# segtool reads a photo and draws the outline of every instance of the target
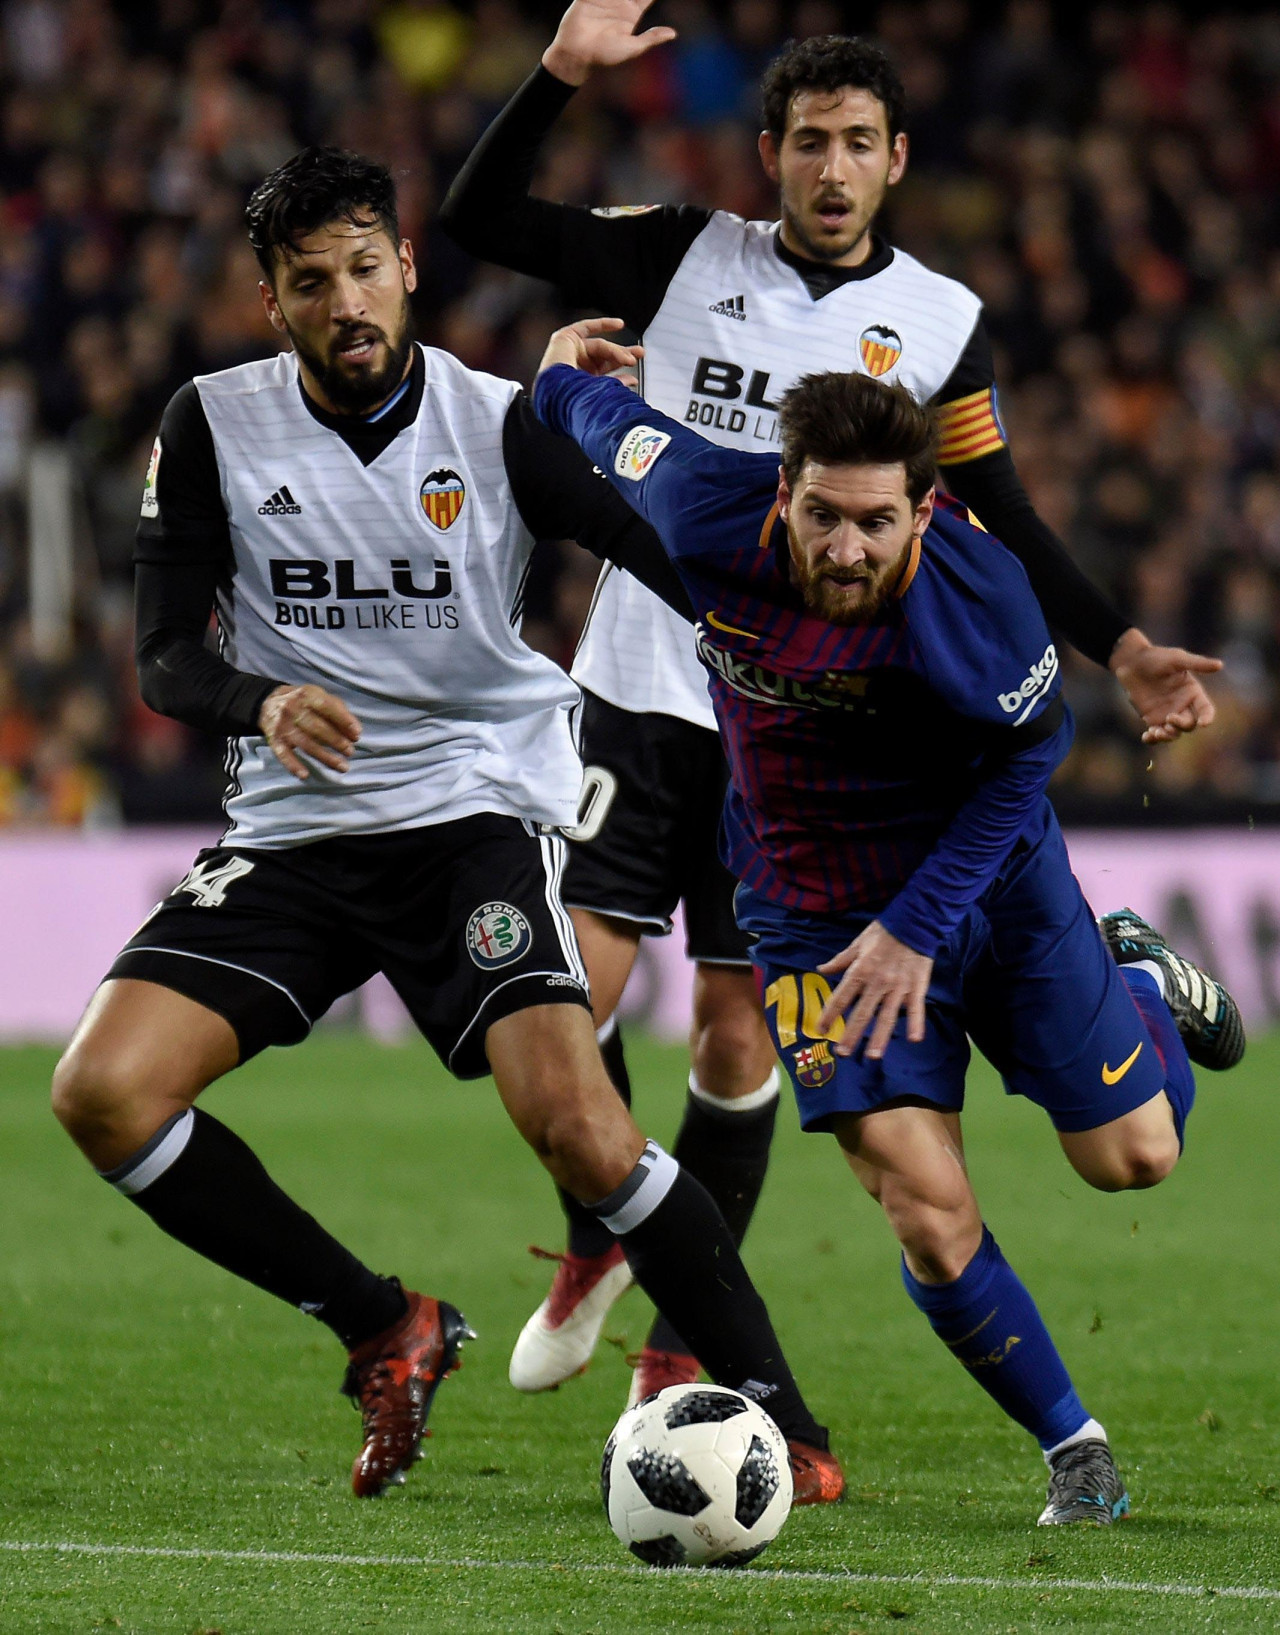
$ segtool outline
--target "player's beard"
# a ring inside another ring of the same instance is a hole
[[[788,525],[792,548],[791,554],[798,587],[807,611],[815,617],[839,626],[866,625],[874,620],[898,583],[909,557],[911,541],[887,564],[880,568],[865,563],[854,569],[836,570],[820,564],[812,568],[804,559]],[[861,587],[861,595],[850,601],[848,589],[855,585]]]
[[[413,342],[412,314],[407,291],[404,295],[395,333],[390,336],[375,323],[344,324],[330,342],[327,357],[304,342],[292,328],[287,326],[294,349],[328,399],[340,414],[362,414],[371,412],[393,394],[403,379]],[[370,353],[368,360],[357,363],[343,362],[338,356],[339,349],[364,336],[383,344],[380,363],[378,349]]]
[[[780,202],[781,213],[788,230],[788,236],[805,258],[822,263],[838,262],[855,248],[867,234],[886,197],[888,184],[887,179],[874,199],[859,209],[856,203],[840,195],[840,201],[850,209],[844,229],[836,239],[819,239],[807,228],[801,214],[792,208],[784,195]],[[814,217],[823,201],[820,197],[811,207]]]

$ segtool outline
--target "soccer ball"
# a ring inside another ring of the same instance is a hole
[[[759,1405],[735,1391],[714,1385],[675,1385],[659,1392],[624,1413],[605,1445],[601,1473],[602,1500],[613,1532],[638,1558],[653,1566],[706,1565],[737,1566],[757,1556],[779,1532],[791,1508],[793,1485],[787,1445],[778,1427]]]

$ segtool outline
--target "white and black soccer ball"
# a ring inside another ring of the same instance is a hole
[[[602,1497],[609,1522],[618,1538],[640,1559],[653,1566],[705,1565],[736,1566],[754,1558],[777,1536],[791,1508],[793,1487],[787,1444],[776,1424],[759,1405],[736,1391],[713,1385],[674,1385],[624,1412],[604,1447],[601,1475]]]

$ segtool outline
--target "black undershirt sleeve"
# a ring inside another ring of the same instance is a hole
[[[572,440],[554,434],[538,419],[527,396],[521,392],[512,402],[503,427],[504,461],[515,504],[528,530],[539,540],[573,539],[594,555],[625,569],[686,620],[693,621],[693,608],[676,571],[655,532],[627,504]]]
[[[652,321],[685,254],[711,218],[711,211],[690,206],[661,206],[613,215],[530,197],[529,191],[543,142],[575,90],[539,66],[486,131],[456,177],[440,209],[439,222],[460,246],[475,256],[555,284],[571,304],[594,307],[622,319],[638,334]]]
[[[1084,655],[1105,667],[1117,640],[1130,625],[1078,567],[1052,529],[1039,518],[1017,472],[1009,449],[1004,447],[968,461],[941,467],[947,486],[1022,563],[1048,622]],[[941,406],[994,385],[994,366],[989,338],[980,318],[961,358],[933,402]]]
[[[229,581],[234,562],[212,437],[196,388],[189,383],[173,396],[161,422],[159,460],[152,479],[135,547],[136,657],[141,695],[150,708],[199,729],[231,736],[257,733],[261,703],[278,682],[233,669],[205,644],[218,589]]]

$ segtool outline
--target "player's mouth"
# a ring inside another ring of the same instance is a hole
[[[374,329],[367,329],[346,337],[334,347],[332,354],[334,361],[351,364],[361,364],[370,360],[383,337],[381,331]]]
[[[848,203],[841,199],[827,198],[819,201],[815,208],[815,214],[824,227],[831,231],[836,231],[847,225],[852,216],[852,211]]]

